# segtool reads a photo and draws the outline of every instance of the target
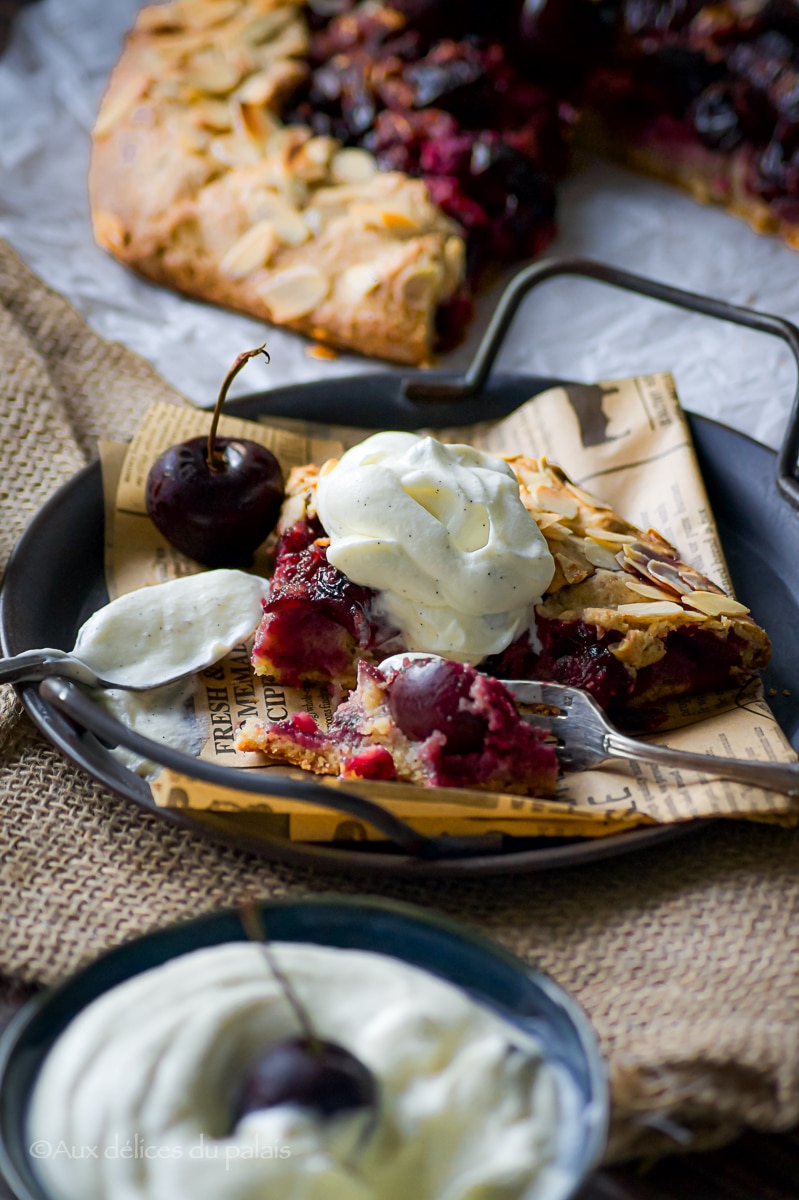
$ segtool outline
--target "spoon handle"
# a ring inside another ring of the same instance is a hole
[[[37,682],[49,676],[58,674],[72,676],[71,668],[73,661],[71,656],[64,651],[52,648],[44,648],[24,652],[8,658],[0,658],[0,683]]]

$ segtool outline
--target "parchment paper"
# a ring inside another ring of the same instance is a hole
[[[493,453],[545,455],[639,527],[657,527],[679,550],[683,558],[731,591],[723,555],[682,410],[670,375],[656,375],[604,382],[596,390],[601,440],[586,434],[587,418],[562,387],[543,392],[502,421],[448,431],[445,440],[467,441]],[[555,800],[495,795],[461,789],[425,789],[403,784],[323,780],[377,800],[424,833],[466,834],[487,832],[542,836],[599,836],[637,825],[718,816],[776,820],[789,824],[799,821],[799,802],[761,789],[633,763],[563,776]],[[207,426],[208,415],[159,403],[150,410],[125,455],[103,452],[107,496],[116,488],[116,502],[109,511],[108,584],[111,595],[199,568],[169,548],[147,516],[143,495],[147,469],[162,448]],[[248,645],[240,645],[226,661],[204,672],[194,700],[202,758],[236,769],[285,771],[258,754],[235,751],[235,730],[242,720],[276,721],[302,710],[327,729],[335,708],[326,686],[284,687],[269,676],[253,676]],[[755,684],[741,693],[674,701],[671,718],[682,726],[652,740],[708,754],[774,761],[797,759]],[[382,836],[370,826],[303,803],[214,787],[165,769],[149,781],[156,802],[163,806],[258,812],[268,830],[305,841]],[[357,431],[300,424],[293,430],[222,418],[225,433],[254,436],[276,453],[285,469],[311,460],[320,464],[361,438]]]
[[[93,245],[85,188],[91,127],[105,82],[139,6],[138,0],[41,0],[22,11],[0,66],[0,232],[42,279],[68,297],[98,333],[142,353],[175,386],[199,405],[211,404],[225,370],[241,350],[262,341],[263,327],[253,321],[190,301],[138,279]],[[673,371],[685,406],[775,446],[780,441],[796,376],[789,352],[778,341],[578,281],[555,281],[524,305],[501,358],[500,368],[586,381],[664,370]],[[718,209],[702,208],[676,190],[598,161],[583,158],[560,190],[560,235],[548,253],[590,256],[668,282],[799,320],[799,258],[774,239],[761,237]],[[234,394],[317,378],[330,378],[375,369],[375,362],[344,355],[331,362],[309,358],[307,342],[293,334],[268,332],[272,366],[254,366],[234,387]],[[468,342],[439,365],[456,370],[466,365],[498,294],[496,287],[484,299]]]

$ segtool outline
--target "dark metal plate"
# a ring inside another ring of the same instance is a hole
[[[737,592],[772,636],[775,654],[765,680],[778,720],[795,745],[799,746],[799,645],[793,631],[799,623],[799,517],[775,488],[776,456],[766,448],[729,429],[702,418],[691,417],[691,428]],[[200,831],[233,846],[276,858],[350,871],[447,876],[532,871],[572,865],[643,849],[706,826],[699,823],[636,830],[596,839],[507,839],[489,853],[424,862],[375,843],[320,846],[292,843],[264,833],[259,817],[245,814],[195,814],[156,808],[146,783],[118,763],[98,740],[43,701],[34,686],[21,689],[25,705],[37,725],[66,755],[100,781],[164,819]],[[68,482],[35,518],[11,557],[0,602],[0,631],[4,653],[10,654],[43,645],[71,648],[79,625],[107,599],[103,570],[103,500],[99,464],[92,464]],[[501,417],[531,396],[559,381],[521,376],[493,376],[479,397],[455,402],[418,403],[408,399],[401,376],[387,373],[313,383],[242,398],[230,406],[235,415],[289,417],[368,428],[420,428]]]

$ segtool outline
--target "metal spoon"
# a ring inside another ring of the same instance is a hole
[[[180,673],[133,684],[106,676],[100,676],[73,653],[53,648],[44,648],[24,652],[8,658],[0,659],[0,683],[11,683],[38,682],[46,678],[54,676],[67,679],[93,689],[120,689],[137,692],[165,686],[207,668],[224,656],[218,653],[210,657],[199,658]]]
[[[223,659],[235,646],[254,633],[262,614],[262,602],[267,585],[264,579],[233,569],[219,569],[174,579],[125,593],[92,614],[79,630],[71,652],[52,648],[34,649],[0,661],[0,683],[38,682],[50,676],[59,676],[95,689],[121,689],[138,692],[164,686],[196,673]]]

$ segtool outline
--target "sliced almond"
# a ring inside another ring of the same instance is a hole
[[[566,527],[559,525],[560,519],[560,514],[541,511],[536,511],[534,518],[542,532],[547,531],[553,526],[557,524],[564,533],[571,533]]]
[[[287,322],[311,313],[328,295],[330,288],[329,278],[314,267],[303,265],[294,265],[276,273],[259,286],[259,294],[269,308],[272,319],[278,323]]]
[[[129,236],[125,225],[121,218],[112,212],[105,210],[97,210],[93,216],[93,225],[95,237],[100,244],[113,251],[121,251],[127,243]]]
[[[465,278],[466,260],[465,242],[461,237],[452,236],[447,238],[444,247],[444,265],[446,274],[443,286],[443,298],[449,298]]]
[[[685,594],[684,603],[709,616],[737,616],[749,613],[749,608],[725,594],[706,591],[696,591]]]
[[[218,95],[230,93],[240,82],[240,71],[233,63],[216,50],[208,50],[195,55],[182,70],[182,82],[185,86],[202,94]]]
[[[612,511],[612,506],[606,503],[579,486],[569,481],[567,485],[578,501],[587,507],[602,510]]]
[[[220,261],[220,272],[231,279],[242,279],[254,271],[269,265],[278,244],[278,238],[273,224],[267,220],[261,220],[237,240]]]
[[[254,215],[257,221],[267,220],[272,224],[279,239],[286,244],[294,246],[300,245],[308,240],[310,231],[307,224],[297,210],[280,194],[264,190],[258,197]]]
[[[647,575],[658,583],[682,595],[691,590],[690,586],[683,580],[681,573],[674,564],[668,563],[658,560],[651,560],[647,567]]]
[[[586,536],[603,543],[610,545],[619,545],[635,543],[638,540],[636,536],[617,532],[597,527],[586,527],[585,532]]]
[[[237,99],[232,108],[233,124],[236,129],[255,142],[261,147],[266,143],[277,127],[277,120],[267,108],[261,105],[244,103]]]
[[[339,277],[336,284],[336,292],[349,302],[358,303],[377,288],[381,282],[381,276],[375,265],[367,263],[360,263],[346,269]]]
[[[234,135],[221,135],[212,139],[208,147],[210,155],[226,166],[232,167],[254,165],[260,161],[261,155],[257,145],[252,139]]]
[[[674,599],[673,594],[669,594],[658,588],[646,583],[629,580],[624,583],[629,591],[648,599],[665,602],[674,603]]]
[[[611,571],[619,572],[619,565],[613,552],[589,538],[585,538],[583,542],[583,553],[587,561],[593,566]]]
[[[247,24],[241,32],[241,36],[245,42],[252,46],[256,46],[271,40],[296,18],[297,10],[295,6],[288,4],[274,6],[271,10],[260,14]]]
[[[180,9],[180,14],[186,26],[192,29],[203,29],[218,25],[230,19],[239,9],[241,0],[181,0]]]
[[[343,148],[333,155],[330,165],[330,176],[337,184],[355,185],[367,183],[377,174],[377,163],[371,154],[361,148]]]
[[[410,308],[426,309],[435,303],[444,275],[443,269],[438,263],[420,263],[402,273],[398,281],[403,304]]]
[[[156,33],[162,30],[173,30],[184,27],[180,3],[168,3],[160,5],[149,5],[141,9],[138,14],[135,23],[135,30]]]
[[[225,101],[208,98],[193,105],[189,111],[189,119],[199,128],[205,129],[215,133],[223,133],[229,131],[232,127],[233,116],[230,105]]]
[[[126,77],[119,86],[111,90],[101,108],[93,130],[94,138],[100,139],[106,136],[128,115],[147,88],[150,81],[149,75],[144,72],[135,72]]]
[[[617,611],[621,614],[636,618],[647,619],[656,619],[660,617],[680,614],[684,611],[680,605],[671,601],[657,601],[649,603],[647,602],[623,604],[619,605]]]
[[[548,511],[553,511],[568,519],[572,519],[577,516],[578,506],[575,500],[565,492],[547,485],[542,485],[536,489],[534,495],[537,506]]]

